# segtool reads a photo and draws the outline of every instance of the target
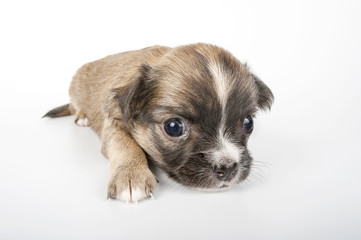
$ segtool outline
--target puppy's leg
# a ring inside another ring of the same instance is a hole
[[[152,172],[149,169],[146,157],[143,151],[131,136],[124,130],[109,126],[105,126],[103,132],[103,151],[110,161],[111,169],[111,174],[108,189],[108,198],[121,200],[127,202],[137,202],[151,196],[156,184],[156,179]]]

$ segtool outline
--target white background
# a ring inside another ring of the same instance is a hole
[[[32,1],[1,1],[0,6],[0,122],[0,239],[237,239],[361,239],[361,13],[360,1],[149,1]],[[109,163],[100,153],[100,141],[91,129],[76,127],[72,117],[51,120],[40,118],[49,109],[68,102],[67,90],[73,74],[84,63],[118,52],[142,48],[154,44],[174,46],[195,42],[204,42],[216,44],[227,49],[243,62],[247,61],[251,68],[274,91],[275,101],[272,111],[257,115],[255,131],[248,144],[255,159],[255,170],[246,182],[231,190],[217,193],[206,193],[186,189],[172,182],[159,169],[156,173],[160,180],[153,200],[144,201],[134,206],[116,201],[106,200]]]

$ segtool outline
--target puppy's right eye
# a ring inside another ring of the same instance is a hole
[[[172,137],[178,137],[182,136],[185,132],[185,125],[183,121],[179,119],[175,118],[167,120],[164,124],[164,129],[167,134]]]

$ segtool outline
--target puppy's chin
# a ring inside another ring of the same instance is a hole
[[[167,171],[168,175],[174,180],[179,183],[185,186],[190,187],[202,191],[210,192],[227,190],[237,185],[243,181],[248,177],[250,170],[250,163],[252,159],[248,159],[249,163],[245,164],[240,163],[236,172],[232,178],[228,180],[222,180],[218,179],[217,175],[212,169],[212,165],[204,159],[195,156],[190,158],[187,162],[175,171]]]

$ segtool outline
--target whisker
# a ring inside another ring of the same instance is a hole
[[[258,182],[259,182],[263,183],[262,182],[266,181],[266,177],[265,179],[263,171],[256,166],[252,166],[252,168],[247,179],[247,180],[252,181],[252,179],[254,179]]]
[[[273,166],[273,164],[272,163],[264,162],[256,160],[256,162],[254,159],[253,164],[254,165],[255,165],[263,167],[267,167],[268,168]]]

